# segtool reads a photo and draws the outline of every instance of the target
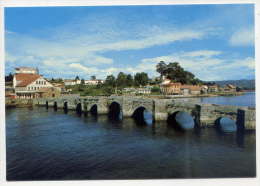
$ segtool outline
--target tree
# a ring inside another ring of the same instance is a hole
[[[161,61],[161,62],[157,64],[156,69],[157,67],[157,73],[158,71],[161,75],[162,77],[163,75],[165,76],[169,79],[175,82],[179,82],[183,84],[192,84],[197,85],[195,84],[200,84],[203,82],[197,78],[194,77],[196,76],[192,73],[188,71],[186,71],[182,68],[178,62],[168,63],[170,64],[165,64],[165,63]]]
[[[83,85],[85,84],[85,81],[82,77],[81,82],[80,84]]]
[[[79,76],[76,76],[75,80],[80,80]]]
[[[115,87],[116,85],[116,78],[112,75],[108,75],[105,81],[105,84],[109,86]]]
[[[149,80],[147,73],[142,72],[140,73],[136,73],[134,77],[135,84],[138,86],[141,86],[139,85],[143,86],[147,85],[147,84]]]
[[[134,80],[131,74],[128,74],[126,78],[126,84],[129,88],[129,86],[133,86],[134,82]]]
[[[8,73],[10,74],[7,76],[5,76],[5,80],[6,82],[11,81],[13,80],[13,76],[12,73]]]
[[[165,76],[165,72],[167,68],[167,65],[164,61],[160,61],[156,66],[156,70],[159,74],[160,72],[161,79],[164,74]]]
[[[116,80],[117,86],[122,87],[126,85],[127,75],[122,72],[121,71],[118,75]]]
[[[92,75],[91,78],[91,80],[96,80],[96,76],[94,75]]]

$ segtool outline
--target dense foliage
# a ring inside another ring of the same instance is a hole
[[[9,73],[9,75],[5,76],[5,82],[13,81],[13,77],[12,73]]]
[[[191,84],[195,85],[198,84],[202,84],[202,81],[197,78],[195,78],[195,75],[190,72],[185,70],[180,66],[178,62],[175,62],[167,64],[163,61],[161,61],[157,64],[156,69],[156,70],[159,74],[160,73],[162,79],[163,76],[173,81],[174,82],[179,82],[183,84]]]

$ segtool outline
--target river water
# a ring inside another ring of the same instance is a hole
[[[105,115],[96,117],[91,115],[86,116],[77,114],[73,111],[69,111],[66,115],[62,110],[54,111],[52,107],[47,110],[43,107],[34,107],[33,109],[29,108],[6,109],[6,138],[7,168],[7,180],[44,180],[107,179],[141,179],[164,178],[200,178],[255,177],[256,173],[256,157],[255,134],[252,130],[244,133],[221,133],[214,128],[195,129],[191,131],[185,132],[178,131],[167,125],[164,122],[153,125],[148,119],[146,125],[139,125],[133,118],[111,119]]]
[[[237,96],[225,96],[209,97],[191,98],[179,98],[182,99],[184,101],[188,101],[204,103],[208,103],[226,105],[242,106],[246,106],[255,107],[255,102],[256,104],[255,97],[255,92],[247,92],[243,95]]]

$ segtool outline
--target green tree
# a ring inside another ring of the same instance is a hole
[[[129,88],[129,86],[133,86],[134,82],[134,80],[131,74],[128,74],[126,78],[126,84]]]
[[[197,85],[195,84],[200,84],[203,82],[197,78],[194,77],[196,76],[192,73],[188,71],[185,71],[184,68],[182,68],[178,62],[175,62],[167,64],[165,68],[165,62],[161,62],[157,64],[156,69],[157,67],[157,72],[161,73],[161,77],[163,75],[167,77],[169,79],[175,82],[179,82],[183,84],[192,84]]]
[[[108,86],[115,87],[116,85],[116,79],[113,75],[109,75],[106,77],[105,84]]]
[[[96,80],[96,76],[94,75],[92,75],[91,78],[91,80]]]
[[[156,70],[159,74],[160,72],[160,76],[162,79],[163,74],[164,76],[167,68],[167,64],[163,61],[160,61],[156,66]]]
[[[85,81],[82,77],[81,82],[80,84],[82,85],[85,85]]]
[[[147,85],[149,80],[147,73],[143,72],[139,73],[136,73],[134,77],[135,85],[140,86],[140,85],[143,86]]]
[[[121,87],[126,86],[127,76],[127,75],[122,72],[121,71],[118,75],[116,80],[117,86]]]
[[[80,80],[79,76],[76,76],[75,80]]]
[[[13,76],[12,73],[8,73],[10,74],[7,76],[5,76],[5,80],[6,82],[11,81],[13,80]]]

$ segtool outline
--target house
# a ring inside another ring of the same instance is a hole
[[[206,85],[202,85],[201,88],[201,93],[204,94],[208,93],[208,86]]]
[[[128,88],[123,88],[122,92],[125,96],[126,94],[129,95],[135,95],[136,93],[136,89],[131,87],[126,87]]]
[[[141,87],[136,89],[136,93],[139,94],[151,94],[151,87],[149,86],[145,86],[147,87]]]
[[[30,73],[33,71],[15,71],[18,72],[24,72],[22,73],[17,73],[14,75],[13,82],[13,86],[16,98],[27,99],[37,98],[41,96],[41,89],[44,88],[54,88],[54,86],[44,78],[40,75],[37,73]],[[53,98],[56,95],[52,95]],[[25,72],[30,72],[28,73],[23,73]]]
[[[122,93],[126,95],[126,94],[130,95],[143,94],[151,94],[151,87],[149,86],[144,86],[146,87],[134,88],[131,87],[125,88],[122,90]]]
[[[210,93],[214,92],[218,92],[219,90],[219,89],[218,85],[211,85],[209,86],[208,87],[208,91],[209,93],[212,92]]]
[[[104,80],[100,80],[96,79],[94,80],[86,80],[84,81],[85,85],[94,85],[103,84],[104,82]]]
[[[181,88],[181,83],[174,83],[170,81],[172,80],[166,79],[160,84],[160,86],[161,92],[166,95],[173,95],[180,94],[181,92],[180,86]]]
[[[183,84],[185,85],[181,85],[180,90],[181,88],[181,93],[184,95],[189,95],[189,94],[193,95],[197,95],[202,93],[201,92],[202,87],[197,85],[189,85]]]
[[[235,86],[231,84],[227,84],[224,88],[224,91],[227,92],[236,92],[236,86]]]
[[[68,80],[64,80],[64,84],[65,86],[69,86],[76,85],[76,81],[74,80],[66,79]]]

